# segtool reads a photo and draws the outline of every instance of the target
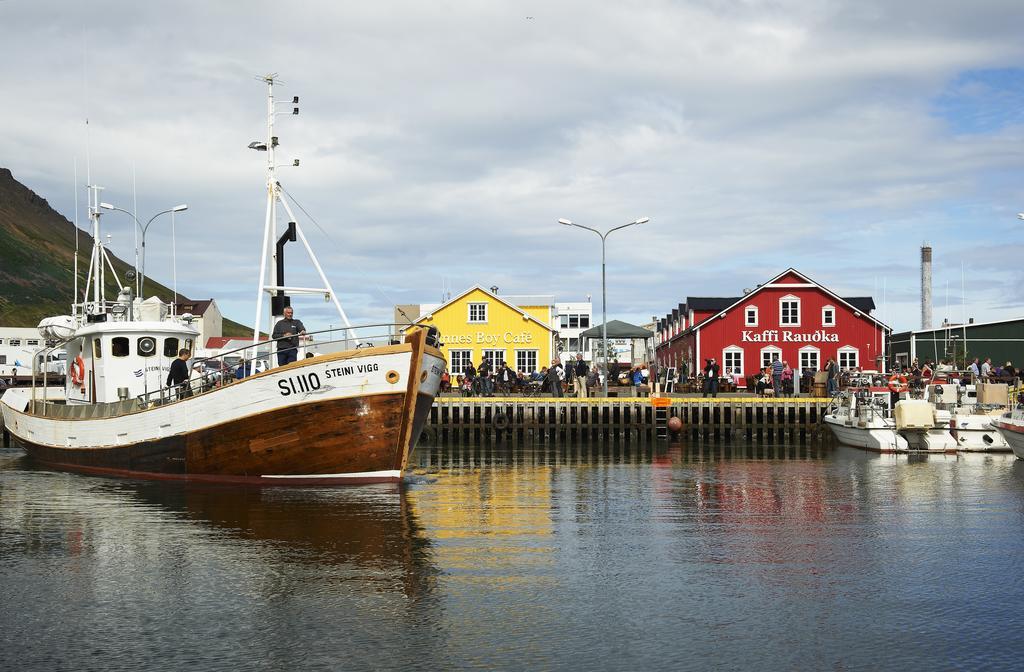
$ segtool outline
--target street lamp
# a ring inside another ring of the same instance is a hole
[[[155,214],[143,225],[133,213],[108,203],[100,203],[100,207],[104,209],[118,211],[127,214],[133,218],[142,231],[142,266],[139,274],[137,292],[141,298],[144,289],[145,267],[145,241],[146,233],[150,224],[158,217],[164,214],[181,212],[188,209],[188,204],[181,204]],[[139,267],[139,260],[137,254],[135,265],[138,270]],[[175,296],[172,302],[176,303],[177,297]]]
[[[602,248],[602,355],[604,379],[603,386],[603,393],[606,398],[608,394],[607,340],[606,288],[606,238],[613,232],[630,226],[642,224],[650,221],[647,216],[622,225],[614,227],[603,233],[593,228],[578,224],[563,218],[558,220],[559,224],[580,228],[593,232],[601,238]]]

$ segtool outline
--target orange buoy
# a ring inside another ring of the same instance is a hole
[[[682,428],[682,422],[680,418],[676,416],[672,416],[668,421],[668,427],[670,431],[675,432],[679,432]]]

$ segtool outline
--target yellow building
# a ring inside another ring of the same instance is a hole
[[[513,370],[529,373],[549,365],[555,355],[554,345],[556,333],[552,326],[552,304],[543,304],[518,306],[477,285],[415,319],[413,324],[437,327],[449,364],[449,369],[453,376],[461,373],[471,361],[476,367],[485,357],[495,365],[505,361]]]

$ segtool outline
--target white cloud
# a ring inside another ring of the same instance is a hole
[[[353,317],[387,319],[391,302],[437,300],[444,278],[456,287],[497,284],[510,293],[601,294],[597,237],[556,225],[559,216],[604,228],[649,215],[651,223],[614,234],[609,240],[609,312],[633,320],[664,313],[687,295],[733,295],[791,265],[848,294],[870,294],[886,277],[895,327],[914,327],[917,246],[926,237],[937,250],[936,278],[944,260],[972,247],[998,247],[1008,261],[1021,258],[1019,230],[999,223],[1023,207],[1021,128],[1009,125],[986,134],[964,134],[935,110],[933,102],[963,71],[1017,67],[1024,52],[1016,29],[1024,9],[1016,2],[672,2],[600,4],[567,1],[529,10],[505,3],[268,3],[36,3],[0,2],[0,58],[22,67],[6,69],[0,163],[71,217],[73,159],[84,175],[87,115],[93,177],[119,205],[131,202],[131,165],[135,163],[140,214],[188,201],[191,210],[178,219],[179,287],[197,296],[224,296],[231,317],[249,322],[264,195],[261,156],[245,148],[262,134],[266,90],[252,77],[276,70],[284,81],[279,100],[300,95],[301,115],[279,118],[282,164],[298,156],[303,167],[280,171],[286,187],[327,232],[301,219]],[[970,297],[979,320],[1021,313],[1011,261],[971,268],[980,290]],[[109,216],[117,250],[128,257],[126,228]],[[167,226],[153,225],[153,250],[169,245]],[[163,252],[152,252],[148,269],[170,268]],[[963,86],[957,95],[979,96],[978,87]]]

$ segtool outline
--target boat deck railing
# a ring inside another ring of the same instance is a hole
[[[32,399],[27,410],[32,414],[47,417],[73,419],[92,419],[116,417],[206,394],[272,369],[277,343],[289,337],[269,339],[222,352],[214,356],[194,359],[190,379],[179,386],[160,388],[145,394],[112,402],[99,403],[71,404],[43,399]],[[402,343],[403,336],[394,333],[399,328],[408,328],[410,324],[375,323],[307,332],[300,343],[300,348],[307,348],[306,358],[317,358],[307,349],[329,347],[332,353]],[[327,334],[331,335],[339,331],[347,332],[351,329],[388,329],[377,333],[360,333],[359,338],[346,337],[314,342],[313,336]],[[428,343],[438,347],[437,329],[430,327],[428,331]],[[255,357],[247,358],[246,353],[256,353]],[[237,374],[245,366],[244,375]]]

